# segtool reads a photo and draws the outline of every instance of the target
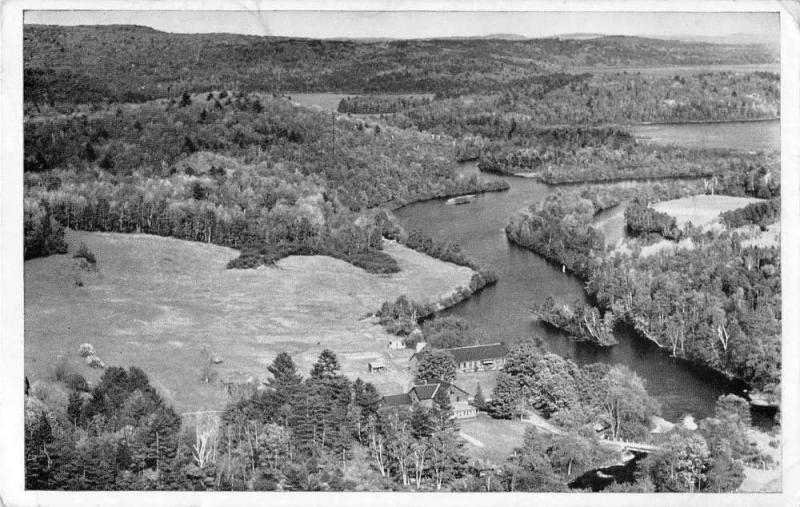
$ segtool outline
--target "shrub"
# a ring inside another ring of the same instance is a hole
[[[89,264],[94,265],[96,264],[96,258],[94,254],[88,248],[85,243],[82,242],[79,247],[77,252],[73,256],[73,258],[82,258],[86,260]]]
[[[72,368],[65,357],[61,356],[57,360],[53,368],[52,378],[59,382],[64,382],[68,376],[74,373]]]
[[[81,374],[74,373],[67,376],[64,380],[64,384],[70,389],[76,391],[88,392],[90,391],[88,383],[85,378]]]

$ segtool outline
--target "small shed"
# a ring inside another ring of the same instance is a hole
[[[392,350],[397,350],[406,349],[405,344],[402,340],[398,340],[394,339],[389,341],[388,348]]]
[[[380,372],[384,372],[387,370],[386,366],[384,362],[379,360],[375,360],[377,361],[372,361],[368,363],[368,371],[371,373]]]

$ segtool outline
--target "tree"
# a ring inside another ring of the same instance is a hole
[[[443,484],[448,483],[462,474],[465,468],[467,459],[464,453],[463,446],[463,441],[451,430],[440,430],[431,435],[428,441],[428,447],[430,459],[430,467],[433,473],[433,478],[436,485],[436,489],[440,490]]]
[[[424,322],[422,329],[425,340],[429,347],[442,349],[449,348],[460,347],[472,344],[475,340],[469,334],[469,326],[463,319],[453,316],[448,317],[438,318]]]
[[[647,393],[644,382],[641,378],[625,366],[617,364],[613,366],[605,376],[599,388],[604,398],[600,401],[603,413],[610,425],[612,438],[634,440],[644,438],[648,434],[649,422],[650,417],[659,413],[660,409],[657,401]]]
[[[295,363],[289,354],[285,352],[280,352],[266,369],[274,376],[268,383],[277,389],[279,386],[296,385],[302,381],[302,377],[298,372]]]
[[[447,382],[451,382],[455,380],[456,374],[456,364],[453,356],[449,352],[437,350],[425,349],[417,354],[417,366],[416,379],[420,382],[431,382],[435,380],[441,380]]]
[[[324,349],[321,353],[317,361],[313,366],[310,375],[315,378],[331,377],[335,376],[340,369],[339,363],[335,353],[328,349]]]
[[[473,404],[477,410],[482,411],[486,409],[486,402],[482,390],[481,386],[478,382],[476,392],[473,399]]]
[[[708,474],[714,463],[705,440],[701,435],[695,433],[690,435],[673,434],[661,448],[659,452],[649,457],[643,465],[648,471],[657,491],[688,492],[699,492],[708,488]]]

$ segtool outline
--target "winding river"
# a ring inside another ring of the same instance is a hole
[[[503,341],[511,345],[540,337],[546,349],[582,364],[597,362],[626,365],[646,381],[648,389],[662,404],[662,416],[676,422],[688,413],[698,419],[713,415],[715,401],[721,394],[732,393],[741,394],[743,386],[705,368],[674,359],[654,344],[633,334],[630,330],[618,329],[616,334],[619,344],[605,349],[572,340],[565,334],[547,327],[535,319],[530,310],[549,296],[565,301],[586,300],[582,282],[530,251],[510,243],[503,232],[510,216],[532,202],[541,200],[556,189],[532,179],[483,175],[487,178],[501,178],[509,181],[510,189],[505,192],[481,194],[467,205],[447,205],[444,199],[415,203],[394,212],[408,230],[418,229],[433,237],[457,241],[467,255],[481,265],[497,272],[500,281],[461,303],[444,311],[443,315],[456,315],[466,320],[484,343]],[[752,150],[779,149],[779,121],[698,124],[642,125],[631,128],[636,136],[646,142]],[[598,214],[596,222],[614,243],[622,234],[622,206]],[[334,110],[343,94],[293,94],[292,99],[306,106],[315,106],[324,110]],[[753,421],[757,426],[768,427],[772,424],[771,414],[753,413]],[[477,162],[459,164],[458,171],[465,176],[478,173]]]
[[[544,199],[554,188],[531,179],[498,176],[507,180],[511,186],[508,192],[480,194],[468,205],[447,205],[444,199],[416,203],[397,210],[396,215],[408,230],[420,230],[431,236],[458,242],[466,254],[481,265],[496,271],[501,281],[446,311],[442,315],[456,315],[466,320],[483,342],[504,341],[511,345],[539,337],[546,349],[581,364],[600,362],[611,364],[623,363],[647,381],[648,391],[661,402],[663,417],[674,422],[689,413],[697,419],[713,415],[715,400],[722,394],[733,393],[741,394],[743,386],[711,371],[673,358],[650,342],[636,336],[629,330],[617,330],[616,335],[619,345],[605,349],[570,339],[567,335],[547,327],[535,319],[529,309],[549,296],[565,301],[586,300],[582,282],[530,251],[517,246],[508,241],[503,230],[510,216],[530,203]],[[466,176],[478,172],[476,162],[459,165],[459,172]],[[754,414],[754,423],[769,425],[769,420]]]

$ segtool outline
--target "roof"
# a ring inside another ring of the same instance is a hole
[[[402,394],[388,395],[382,398],[384,407],[385,406],[391,407],[407,405],[413,404],[410,395],[406,393],[400,393]]]
[[[468,396],[469,394],[465,391],[457,386],[448,382],[442,381],[438,381],[434,382],[413,386],[409,392],[414,391],[418,398],[421,400],[434,399],[439,389],[445,389],[452,388],[462,392],[463,393]]]
[[[509,352],[507,347],[504,342],[492,343],[494,344],[478,345],[446,349],[442,349],[452,354],[457,364],[468,361],[476,361],[500,358],[505,357]]]
[[[369,362],[369,366],[372,368],[380,367],[384,367],[386,366],[384,362],[380,360],[376,360],[378,361],[373,361]]]

